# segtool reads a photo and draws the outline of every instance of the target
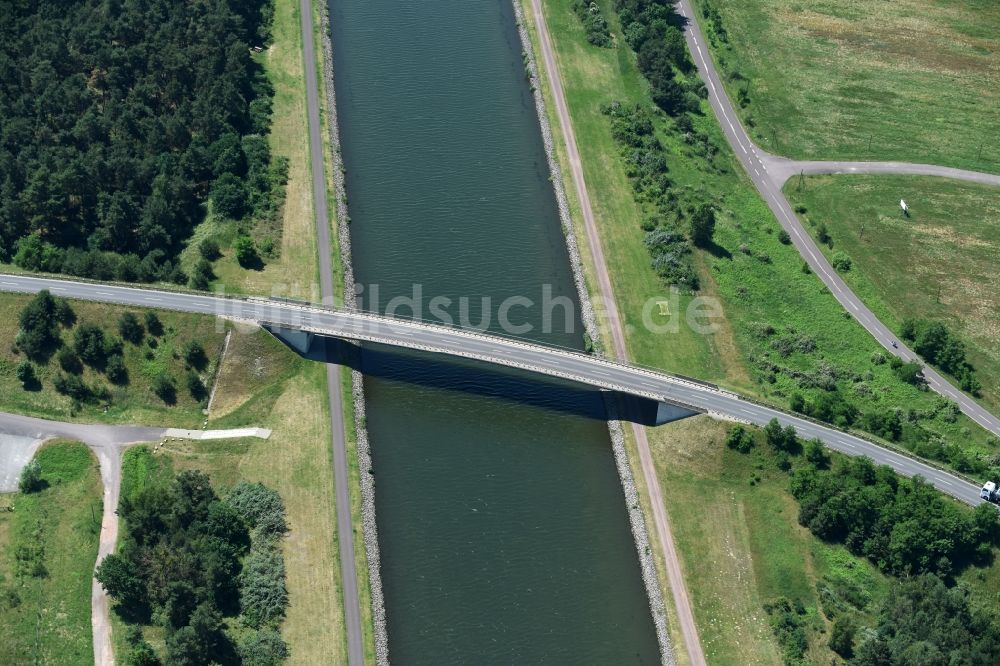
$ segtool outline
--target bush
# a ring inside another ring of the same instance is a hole
[[[209,289],[211,281],[216,278],[211,265],[208,261],[203,258],[196,263],[189,281],[189,286],[193,289],[204,291]]]
[[[791,244],[791,239],[787,231],[781,229],[778,234],[778,238],[779,242],[785,245]]]
[[[572,7],[574,12],[582,22],[587,35],[588,42],[594,45],[602,47],[611,47],[612,41],[607,23],[597,3],[589,0],[573,0]]]
[[[87,400],[91,397],[91,391],[78,375],[65,375],[61,373],[56,376],[53,383],[55,390],[59,393],[67,396],[78,402],[83,402]]]
[[[825,244],[832,248],[832,239],[825,224],[826,223],[821,222],[818,226],[816,231],[817,239],[821,242],[819,243]]]
[[[23,389],[31,389],[38,386],[38,381],[34,367],[31,362],[27,360],[23,360],[17,367],[15,372],[17,379],[21,382]]]
[[[924,383],[924,378],[922,374],[922,366],[917,362],[912,361],[905,363],[901,363],[897,365],[893,365],[894,372],[901,381],[916,386],[922,386]]]
[[[266,628],[247,634],[239,644],[238,651],[244,666],[276,666],[289,657],[289,651],[287,645],[276,630]]]
[[[268,538],[284,534],[287,530],[284,505],[279,493],[259,483],[241,482],[232,488],[227,496],[226,501],[248,525],[262,535]]]
[[[22,470],[19,478],[18,487],[19,491],[26,494],[36,492],[43,488],[43,482],[41,474],[41,466],[37,459],[32,459]]]
[[[726,441],[726,446],[741,453],[747,453],[753,448],[754,442],[752,434],[747,431],[743,426],[735,426],[730,429]]]
[[[285,583],[285,569],[281,553],[275,547],[253,548],[245,561],[240,578],[240,606],[244,621],[249,627],[258,628],[264,625],[276,625],[283,619],[288,603],[288,595]]]
[[[831,262],[832,266],[839,272],[847,272],[851,270],[852,266],[852,261],[848,255],[842,251],[838,251],[833,256]]]

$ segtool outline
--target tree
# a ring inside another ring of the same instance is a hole
[[[26,305],[19,315],[20,330],[16,340],[17,346],[30,358],[41,361],[47,361],[52,351],[62,344],[60,336],[60,324],[71,318],[71,310],[50,294],[49,290],[42,290]]]
[[[223,217],[240,220],[246,212],[247,191],[243,178],[227,172],[218,177],[212,186],[211,197],[214,212]]]
[[[812,439],[807,442],[805,449],[805,456],[807,460],[818,469],[828,469],[830,464],[830,459],[822,442],[818,439]]]
[[[152,383],[152,387],[153,393],[165,403],[169,405],[175,404],[177,399],[175,382],[172,377],[162,372],[155,376]]]
[[[82,323],[76,330],[74,334],[74,349],[76,353],[83,362],[98,369],[103,368],[106,361],[106,353],[105,348],[106,342],[103,329],[93,323]]]
[[[791,239],[787,231],[781,229],[778,234],[778,238],[779,242],[785,245],[791,244]]]
[[[118,326],[119,333],[123,339],[135,345],[141,344],[144,336],[145,332],[137,316],[132,311],[125,311],[119,319]]]
[[[196,372],[189,372],[187,376],[187,387],[190,394],[193,399],[198,402],[201,402],[208,397],[208,392],[203,382]]]
[[[255,245],[253,241],[249,236],[241,235],[235,241],[234,248],[237,260],[240,265],[245,268],[256,268],[260,263],[260,259]]]
[[[856,631],[856,625],[850,617],[845,615],[840,615],[834,620],[829,641],[829,648],[846,659],[850,659],[854,654],[853,646],[854,638]]]
[[[140,576],[140,572],[128,556],[128,551],[121,553],[114,553],[106,556],[96,570],[95,577],[108,594],[112,598],[126,606],[130,606],[145,603],[146,589]]]
[[[163,334],[163,326],[158,316],[155,312],[150,310],[145,312],[144,318],[145,322],[145,327],[149,334],[155,337],[158,337]]]
[[[79,358],[73,350],[68,347],[62,347],[58,353],[57,359],[62,370],[71,374],[78,375],[82,373],[83,367]]]
[[[43,482],[41,474],[41,466],[37,459],[32,459],[22,470],[19,478],[18,487],[19,491],[26,494],[36,492],[43,488]]]
[[[208,363],[208,357],[201,343],[196,340],[191,340],[185,344],[183,351],[183,357],[187,366],[200,370],[204,369]]]
[[[114,354],[107,358],[105,369],[105,374],[112,383],[119,385],[124,385],[129,381],[128,372],[123,356],[120,354]]]
[[[832,247],[832,239],[824,222],[820,222],[818,226],[816,231],[817,239],[822,243]]]
[[[894,371],[899,379],[909,384],[916,386],[922,386],[924,383],[924,378],[922,374],[922,367],[918,362],[912,361],[894,367]]]
[[[851,270],[852,265],[852,261],[848,255],[842,251],[838,251],[832,256],[831,263],[835,270],[839,272],[847,272]]]
[[[189,286],[194,289],[202,291],[208,290],[211,282],[215,277],[211,264],[203,258],[196,263],[189,282]]]
[[[244,620],[248,626],[256,628],[274,622],[279,622],[284,616],[288,601],[288,595],[285,583],[285,569],[280,551],[275,548],[266,547],[261,549],[252,549],[245,562],[240,578],[240,606]]]
[[[713,238],[716,221],[714,207],[710,204],[701,204],[691,217],[691,239],[694,244],[700,247],[705,248],[711,247],[713,243]]]

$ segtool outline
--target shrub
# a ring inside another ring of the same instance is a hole
[[[753,447],[754,442],[752,434],[747,431],[743,426],[735,426],[730,429],[726,441],[726,446],[741,453],[748,453]]]
[[[263,536],[279,536],[287,531],[284,505],[279,493],[259,483],[241,482],[232,488],[227,496],[226,501],[249,526],[255,529]]]
[[[842,251],[838,251],[833,256],[831,262],[832,266],[839,272],[848,272],[852,267],[852,261],[848,255]]]
[[[17,378],[21,383],[23,388],[28,389],[34,388],[38,385],[38,381],[33,364],[27,360],[23,360],[17,367],[15,373]]]
[[[276,666],[289,657],[288,647],[276,629],[266,628],[246,634],[239,644],[238,651],[244,666]]]
[[[714,207],[709,204],[701,204],[692,216],[690,221],[691,227],[691,238],[693,243],[697,246],[704,248],[711,247],[713,243],[713,238],[716,222]]]
[[[37,459],[33,459],[23,468],[19,478],[18,488],[21,493],[32,493],[42,489],[43,485],[41,473],[41,466]]]
[[[594,45],[602,47],[610,47],[612,42],[607,23],[597,3],[589,0],[573,0],[572,7],[574,12],[582,22],[587,35],[588,42]]]
[[[265,624],[279,623],[284,616],[288,601],[288,595],[285,583],[285,570],[281,552],[274,548],[266,547],[261,549],[254,548],[246,558],[240,578],[240,606],[244,621],[250,627],[258,628]]]
[[[841,615],[834,620],[830,636],[829,643],[830,649],[846,659],[850,659],[854,654],[853,646],[854,638],[856,631],[856,626],[853,620],[849,616]]]
[[[787,231],[781,229],[778,234],[778,238],[779,242],[785,245],[791,244],[791,239]]]

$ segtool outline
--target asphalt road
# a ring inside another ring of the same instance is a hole
[[[334,470],[335,509],[348,653],[348,663],[352,666],[362,666],[364,662],[364,651],[357,572],[354,551],[354,532],[352,522],[348,478],[347,448],[340,366],[327,364],[328,405],[330,414],[332,458]],[[322,139],[315,43],[312,18],[312,1],[300,0],[301,27],[307,102],[307,109],[313,205],[319,263],[320,292],[322,303],[331,307],[334,302],[331,235],[324,162],[325,151]]]
[[[878,445],[859,436],[742,398],[734,393],[694,381],[573,351],[428,323],[397,320],[357,311],[345,311],[259,299],[226,298],[214,295],[164,291],[28,276],[0,274],[0,291],[34,293],[44,288],[61,297],[213,315],[345,338],[476,359],[670,403],[735,420],[763,426],[774,417],[782,424],[794,426],[802,438],[818,438],[831,448],[849,455],[866,455],[879,464],[886,464],[904,476],[922,475],[942,491],[970,505],[979,505],[978,486],[930,465]]]
[[[624,333],[587,187],[571,118],[560,78],[558,66],[540,0],[532,0],[531,4],[539,39],[541,60],[552,93],[554,109],[558,118],[566,150],[569,170],[580,205],[588,247],[592,258],[615,358],[627,362],[629,358]],[[667,579],[678,615],[678,623],[691,666],[703,666],[706,661],[678,556],[674,544],[670,523],[651,452],[645,428],[632,422],[630,426],[636,444],[641,472],[650,501],[653,526],[652,532],[664,557]]]
[[[801,174],[807,175],[830,174],[884,174],[934,176],[989,185],[1000,186],[1000,175],[959,169],[934,165],[902,162],[826,161],[796,160],[769,154],[759,148],[755,148],[757,155],[766,167],[766,172],[777,187],[781,187],[789,178]]]
[[[760,194],[791,238],[793,244],[810,267],[847,311],[889,352],[907,361],[920,359],[894,333],[875,316],[837,274],[798,219],[781,190],[782,184],[791,176],[802,171],[809,173],[893,173],[937,175],[1000,185],[1000,176],[964,171],[945,167],[900,163],[828,162],[798,162],[773,156],[759,149],[751,140],[741,125],[708,52],[707,42],[699,26],[689,0],[680,0],[677,9],[687,20],[685,37],[699,73],[707,86],[710,104],[733,150]],[[1000,437],[1000,420],[974,400],[954,386],[929,365],[923,372],[930,388],[958,404],[962,412],[979,425]]]

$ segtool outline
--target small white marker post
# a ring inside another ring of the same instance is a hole
[[[901,199],[900,202],[900,207],[905,217],[909,217],[909,208],[905,200]]]

